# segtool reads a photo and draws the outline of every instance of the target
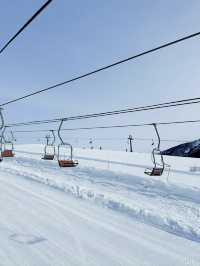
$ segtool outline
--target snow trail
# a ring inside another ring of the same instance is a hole
[[[200,201],[200,189],[166,182],[159,179],[147,178],[141,176],[133,175],[92,167],[84,166],[84,163],[73,169],[60,169],[55,162],[43,161],[39,159],[41,155],[33,158],[29,155],[20,153],[12,162],[9,159],[0,165],[0,170],[46,184],[79,198],[84,199],[125,214],[145,223],[152,225],[166,231],[195,241],[200,242],[200,209],[199,205]]]

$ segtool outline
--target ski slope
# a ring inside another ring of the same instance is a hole
[[[143,175],[144,168],[150,165],[149,155],[145,154],[105,151],[86,150],[76,149],[75,153],[80,162],[79,167],[68,169],[60,169],[55,161],[41,161],[42,145],[21,145],[16,147],[16,158],[6,159],[0,164],[0,190],[1,204],[0,227],[1,232],[0,245],[0,265],[95,265],[134,265],[138,266],[191,265],[199,266],[200,258],[200,209],[199,205],[200,185],[200,173],[191,171],[191,167],[200,167],[198,159],[176,158],[166,157],[167,163],[171,164],[171,171],[163,176],[154,178]]]

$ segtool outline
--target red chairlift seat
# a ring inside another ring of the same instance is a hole
[[[2,151],[1,155],[3,156],[1,157],[14,157],[14,152],[11,150],[6,150]]]
[[[2,147],[1,156],[4,157],[13,157],[15,156],[14,151],[14,147],[12,142],[11,141],[7,141],[4,139],[5,141]]]
[[[2,132],[1,141],[1,155],[2,159],[4,157],[14,157],[15,153],[14,155],[14,145],[12,141],[13,140],[7,140],[5,137],[5,133],[7,126],[5,126]],[[11,134],[12,136],[13,139],[13,133]]]
[[[58,163],[60,167],[74,167],[78,165],[78,161],[76,160],[58,160]]]

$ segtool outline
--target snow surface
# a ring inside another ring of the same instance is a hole
[[[1,232],[0,245],[0,265],[95,265],[134,265],[138,266],[189,265],[196,266],[200,264],[200,173],[191,171],[191,167],[200,167],[200,159],[186,158],[165,157],[165,162],[171,165],[170,171],[166,171],[162,177],[149,177],[144,174],[144,168],[151,166],[150,155],[146,154],[93,150],[75,149],[75,157],[79,160],[79,164],[76,168],[60,169],[56,161],[47,161],[41,160],[43,149],[42,145],[18,145],[16,149],[16,158],[6,158],[0,165],[0,190],[1,204],[0,227]]]

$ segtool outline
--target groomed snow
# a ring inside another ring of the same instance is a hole
[[[0,228],[1,232],[0,245],[0,265],[24,265],[54,265],[139,265],[159,266],[166,265],[199,265],[200,257],[200,204],[200,173],[190,171],[192,167],[200,167],[198,159],[166,157],[166,162],[172,166],[170,172],[165,172],[164,176],[154,178],[144,175],[144,169],[151,164],[149,154],[141,154],[120,152],[87,150],[76,149],[75,151],[80,163],[78,167],[69,169],[60,169],[55,161],[41,161],[42,145],[21,145],[16,147],[16,158],[6,159],[0,164],[0,187],[1,203]]]

